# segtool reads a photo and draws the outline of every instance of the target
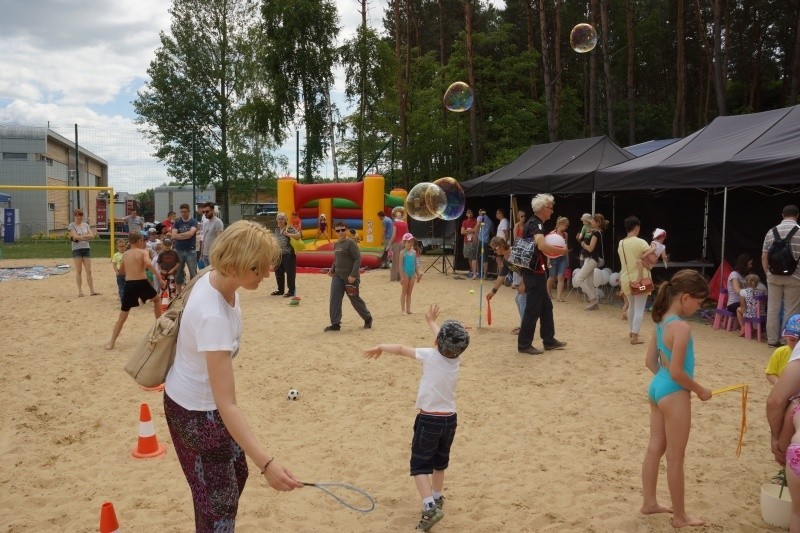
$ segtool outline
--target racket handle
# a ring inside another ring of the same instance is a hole
[[[316,483],[304,482],[300,482],[305,486],[316,486]]]

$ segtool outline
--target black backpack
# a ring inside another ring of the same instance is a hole
[[[767,257],[769,272],[774,275],[780,275],[789,276],[793,274],[797,268],[798,260],[792,253],[791,240],[800,227],[796,226],[790,230],[785,239],[781,239],[776,227],[772,229],[774,240],[767,253]]]

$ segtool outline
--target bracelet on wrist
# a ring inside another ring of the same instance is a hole
[[[261,471],[261,475],[264,475],[266,471],[269,466],[273,461],[274,459],[274,455],[273,457],[269,459],[262,469]]]
[[[496,294],[498,289],[494,287],[491,290],[492,294]]]

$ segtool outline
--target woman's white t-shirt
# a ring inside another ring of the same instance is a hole
[[[461,357],[452,359],[444,357],[436,348],[415,348],[415,358],[423,362],[423,371],[419,386],[416,404],[416,408],[429,412],[456,413],[455,396]]]
[[[235,296],[235,304],[232,308],[221,294],[210,283],[210,273],[206,273],[194,285],[184,307],[178,336],[175,360],[166,378],[165,387],[166,394],[184,409],[196,411],[211,411],[217,409],[210,386],[205,351],[230,351],[233,357],[237,355],[242,330],[241,313],[238,292]]]
[[[744,278],[741,274],[736,271],[732,271],[729,275],[727,281],[728,299],[726,305],[730,305],[735,303],[740,302],[740,295],[739,291],[736,291],[733,285],[733,280],[736,279],[739,283],[740,287],[743,288],[744,284]]]

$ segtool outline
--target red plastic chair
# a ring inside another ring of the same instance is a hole
[[[756,331],[756,337],[758,342],[762,341],[762,327],[766,322],[766,317],[761,316],[762,301],[766,303],[767,297],[766,293],[755,296],[758,303],[756,307],[756,317],[744,317],[744,335],[747,340],[752,339],[752,335],[753,325],[755,325]]]
[[[727,289],[720,289],[717,306],[715,310],[715,317],[713,329],[717,330],[721,327],[731,332],[736,313],[727,310],[726,305],[728,294]]]

